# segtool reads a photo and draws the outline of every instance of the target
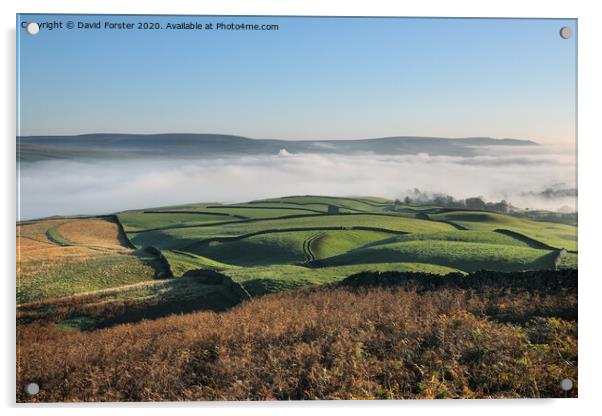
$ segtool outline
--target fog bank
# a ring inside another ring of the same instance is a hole
[[[369,154],[294,154],[283,148],[278,154],[216,159],[178,160],[119,160],[107,162],[55,161],[21,163],[18,174],[20,178],[19,200],[20,220],[56,215],[93,214],[109,213],[123,210],[198,202],[241,202],[263,198],[305,194],[338,196],[363,195],[402,198],[412,189],[451,195],[457,198],[481,196],[488,200],[505,199],[518,207],[556,210],[565,207],[576,209],[574,197],[545,198],[539,194],[547,188],[576,188],[576,164],[574,147],[540,146],[530,147],[494,146],[483,149],[474,157],[431,156],[427,154],[386,156]]]

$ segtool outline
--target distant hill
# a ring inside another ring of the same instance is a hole
[[[471,156],[477,153],[474,147],[491,146],[529,146],[536,145],[534,141],[513,139],[496,139],[485,137],[463,138],[411,137],[404,136],[353,140],[318,140],[296,141],[265,139],[253,139],[240,136],[209,134],[87,134],[72,136],[25,136],[17,137],[17,159],[21,161],[34,161],[64,159],[169,158],[188,158],[278,154],[285,149],[284,154],[307,153],[342,153],[346,154],[361,153],[368,153],[392,155],[397,154],[414,154],[427,153],[431,155],[462,156]]]

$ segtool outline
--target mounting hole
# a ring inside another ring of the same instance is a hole
[[[25,386],[25,391],[28,395],[32,396],[38,394],[40,390],[40,388],[38,384],[36,383],[30,383]]]
[[[26,28],[27,32],[31,35],[35,35],[39,32],[40,28],[38,24],[34,22],[31,22],[27,24]]]
[[[573,387],[573,382],[571,379],[565,378],[560,383],[560,388],[564,391],[570,391]]]
[[[565,26],[560,29],[559,33],[562,39],[569,39],[572,35],[572,30],[569,26]]]

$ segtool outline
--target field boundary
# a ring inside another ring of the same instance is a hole
[[[209,223],[178,225],[174,225],[134,231],[127,231],[131,234],[136,234],[174,229],[193,228],[202,228],[216,226],[235,224],[242,224],[278,220],[321,217],[328,216],[365,216],[369,215],[374,216],[382,216],[405,219],[420,219],[418,218],[413,218],[401,215],[382,213],[377,212],[373,213],[369,212],[339,213],[325,213],[310,214],[302,214],[278,217],[254,218],[250,218],[238,221],[229,221]],[[444,222],[442,221],[438,221],[432,220],[435,222]]]
[[[213,237],[201,240],[185,247],[179,249],[182,250],[186,250],[201,245],[205,245],[214,242],[228,242],[237,241],[259,235],[278,233],[314,231],[371,231],[380,232],[398,235],[403,235],[410,234],[409,232],[386,229],[386,228],[359,226],[334,226],[330,227],[306,227],[294,228],[272,229],[262,230],[237,236],[219,237]]]
[[[379,203],[361,198],[349,197],[328,196],[320,195],[294,195],[290,196],[286,196],[279,199],[282,200],[292,198],[322,198],[339,200],[343,200],[359,202],[368,205],[380,208],[384,206],[391,205],[391,201],[384,203]],[[283,203],[287,203],[284,200]],[[310,203],[313,204],[315,203]]]
[[[215,205],[213,206],[208,206],[205,208],[210,209],[253,209],[257,210],[259,209],[264,210],[262,209],[273,210],[292,210],[305,211],[319,213],[324,213],[324,211],[317,210],[308,208],[303,208],[281,207],[259,207],[240,205],[242,206],[232,205]],[[247,216],[242,218],[248,218]],[[311,204],[314,205],[316,204]]]
[[[558,251],[554,260],[553,265],[554,263],[554,268],[555,270],[559,270],[560,268],[560,264],[562,260],[562,256],[566,253],[567,253],[567,250],[563,248],[563,249],[558,250]]]
[[[377,208],[385,208],[391,206],[391,202],[383,203],[377,203],[373,201],[366,200],[357,198],[335,197],[322,196],[312,195],[306,195],[304,196],[301,195],[297,196],[291,196],[280,198],[284,200],[266,200],[252,201],[247,204],[275,203],[297,205],[301,206],[306,205],[335,205],[324,202],[288,202],[283,199],[292,198],[306,197],[315,198],[327,198],[332,200],[347,201],[357,202]],[[371,211],[360,210],[362,209],[353,208],[343,205],[336,205],[337,207],[347,209],[352,211],[361,212],[369,212]]]
[[[241,215],[213,212],[194,211],[186,210],[172,210],[166,211],[146,210],[141,213],[146,214],[185,214],[190,215],[188,214],[201,215],[211,215],[227,217],[232,217],[241,219],[245,219],[249,218]],[[204,207],[207,208],[219,208],[216,206],[214,207]]]
[[[443,276],[420,272],[397,272],[393,271],[383,272],[361,272],[350,276],[334,284],[338,286],[360,288],[364,287],[385,286],[415,285],[424,290],[430,290],[441,287],[457,287],[465,289],[474,289],[479,290],[485,287],[497,287],[505,289],[512,288],[520,288],[530,290],[541,290],[545,288],[558,290],[563,289],[577,289],[578,283],[578,271],[574,269],[566,269],[562,270],[547,270],[504,272],[483,270],[469,273],[465,275],[458,273],[450,273]]]
[[[129,248],[136,250],[137,248],[132,242],[127,235],[124,228],[117,215],[108,215],[104,216],[98,216],[97,218],[105,219],[116,224],[118,228],[118,237],[121,241],[123,245]]]
[[[506,229],[495,229],[494,232],[505,235],[523,242],[532,248],[550,250],[557,251],[564,249],[551,246],[536,239],[530,237],[518,232]]]
[[[415,214],[415,218],[418,219],[436,222],[443,223],[447,224],[459,230],[464,231],[470,230],[468,228],[461,225],[448,220],[444,220],[434,219],[428,215],[429,214],[424,212],[420,212]]]
[[[157,257],[158,261],[167,269],[169,278],[174,278],[174,274],[170,264],[168,260],[162,252],[162,251],[154,246],[149,246],[142,249],[142,250],[156,257]]]

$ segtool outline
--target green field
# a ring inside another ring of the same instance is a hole
[[[453,271],[468,272],[483,269],[506,271],[576,267],[576,227],[561,224],[540,222],[486,211],[457,211],[431,205],[401,205],[382,198],[366,197],[349,198],[310,196],[292,196],[230,205],[202,204],[177,207],[178,211],[194,211],[199,214],[154,214],[143,211],[132,211],[119,215],[132,243],[140,248],[151,246],[161,249],[170,263],[175,277],[195,268],[221,271],[239,281],[272,281],[274,287],[293,287],[310,283],[322,283],[338,279],[349,273],[365,270],[430,270],[443,273]],[[214,224],[212,213],[223,215],[221,220]],[[559,257],[561,247],[571,251]]]
[[[431,215],[432,219],[447,220],[473,230],[489,231],[499,229],[504,229],[516,232],[558,249],[562,248],[577,251],[577,228],[570,225],[534,221],[491,212],[454,211],[452,212]]]
[[[425,272],[443,275],[460,271],[449,267],[412,262],[408,263],[357,264],[340,266],[313,268],[291,265],[262,266],[246,268],[236,268],[224,270],[223,273],[242,285],[251,295],[257,295],[319,284],[332,283],[343,279],[348,276],[364,271],[384,272],[389,271],[412,272]]]
[[[43,227],[34,222],[26,226],[45,240],[35,244],[23,239],[22,250],[31,260],[24,268],[17,291],[20,302],[48,299],[140,283],[165,284],[154,281],[159,275],[156,264],[168,265],[167,275],[176,278],[197,270],[219,271],[254,295],[315,284],[331,283],[361,271],[408,271],[429,272],[443,275],[453,272],[465,273],[480,270],[513,271],[577,267],[577,230],[575,226],[537,221],[486,211],[451,210],[431,205],[405,205],[381,198],[369,197],[353,197],[291,196],[235,204],[203,203],[125,211],[116,215],[123,235],[111,237],[117,245],[110,250],[91,239],[78,241],[77,231],[65,236],[61,220],[51,220]],[[76,262],[70,257],[43,255],[48,246],[66,256],[73,250],[88,250]],[[152,262],[138,254],[147,252],[163,259]],[[136,249],[121,247],[119,239],[132,244]],[[128,288],[120,295],[126,298],[136,292]],[[47,258],[54,259],[52,268],[37,265],[48,263]],[[149,291],[151,298],[165,291]],[[89,228],[81,226],[81,234],[90,233]]]
[[[17,225],[17,303],[25,303],[124,286],[166,276],[166,267],[159,259],[143,250],[136,250],[124,244],[126,236],[120,235],[118,226],[115,222],[98,218],[63,218],[65,219],[31,221]]]
[[[101,257],[88,259],[84,261],[73,263],[68,262],[62,263],[60,267],[46,267],[43,272],[30,274],[21,278],[18,283],[17,298],[19,303],[67,296],[131,284],[153,279],[156,275],[153,268],[149,266],[149,262],[132,255],[107,255]]]
[[[275,219],[258,220],[251,222],[243,220],[235,221],[217,226],[208,225],[198,226],[176,226],[159,230],[152,228],[147,232],[128,233],[132,242],[138,247],[153,245],[161,249],[180,248],[197,245],[203,240],[220,237],[234,237],[269,230],[284,230],[297,229],[301,231],[308,228],[319,228],[338,227],[352,229],[356,227],[371,227],[374,231],[383,230],[393,232],[409,232],[413,233],[422,232],[449,231],[454,230],[451,225],[439,222],[427,221],[391,214],[381,214],[359,213],[361,214],[317,215],[311,215],[291,218],[286,216]]]
[[[204,213],[201,211],[198,213],[189,213],[185,214],[179,213],[174,213],[167,211],[164,213],[158,213],[157,211],[143,212],[124,213],[120,214],[120,219],[124,225],[126,231],[131,232],[153,228],[159,228],[179,225],[217,223],[237,220],[236,217],[223,216],[210,213]]]
[[[556,253],[529,248],[495,244],[486,244],[478,242],[448,241],[436,240],[419,240],[415,241],[387,243],[354,250],[347,253],[324,260],[322,264],[329,265],[358,264],[365,263],[409,262],[413,261],[456,268],[467,272],[488,269],[503,271],[514,271],[552,268]]]

